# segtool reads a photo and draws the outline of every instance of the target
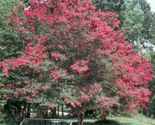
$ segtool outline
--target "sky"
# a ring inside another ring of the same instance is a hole
[[[155,0],[148,0],[146,1],[150,4],[151,8],[152,11],[155,12]]]

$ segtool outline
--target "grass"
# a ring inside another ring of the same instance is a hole
[[[148,118],[142,115],[136,115],[132,117],[125,116],[121,116],[117,117],[116,116],[112,117],[109,117],[109,119],[103,122],[104,121],[102,121],[95,123],[95,125],[155,125],[155,119]],[[12,124],[7,124],[0,122],[0,125],[14,125]],[[84,124],[87,125],[94,125],[94,124],[86,123],[88,124]]]
[[[127,116],[123,116],[115,117],[117,116],[111,117],[107,120],[105,121],[101,121],[95,122],[95,124],[93,122],[92,124],[90,120],[89,122],[91,123],[85,123],[84,125],[155,125],[155,119],[148,118],[143,115],[137,114],[139,115],[135,115],[132,117]],[[74,124],[72,125],[78,125],[76,124],[78,123]]]
[[[109,118],[111,119],[119,122],[120,124],[121,125],[155,125],[155,119],[148,118],[142,115],[136,115],[132,117],[122,117],[124,116]]]

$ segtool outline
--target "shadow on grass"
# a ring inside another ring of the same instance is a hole
[[[56,123],[45,121],[38,121],[40,122],[36,121],[28,121],[30,122],[26,122],[23,124],[21,125],[71,125],[69,123],[63,122]],[[84,125],[134,125],[132,124],[126,124],[122,123],[124,124],[117,122],[119,121],[111,120],[105,120],[103,121],[98,121],[94,123],[84,123]],[[77,122],[76,123],[72,123],[72,125],[79,125]]]
[[[98,121],[93,124],[96,125],[124,125],[118,122],[119,121],[111,120],[101,120],[103,121]]]
[[[95,123],[93,125],[140,125],[135,123],[121,123],[115,120],[105,120],[104,121],[102,120],[102,121],[98,121]],[[85,125],[90,125],[90,124],[85,124]],[[91,124],[92,125],[92,124]]]

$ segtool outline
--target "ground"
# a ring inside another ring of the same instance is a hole
[[[142,115],[135,115],[132,117],[123,116],[115,117],[111,117],[109,118],[109,122],[103,123],[103,122],[100,124],[97,125],[155,125],[155,119],[148,118]],[[7,124],[2,123],[2,121],[0,120],[0,125],[9,125]],[[11,125],[13,125],[12,123]]]
[[[122,124],[120,125],[155,125],[155,119],[151,119],[146,117],[142,115],[136,115],[132,117],[122,117],[124,116],[120,117],[114,117],[109,119],[112,119],[118,121],[120,123]]]

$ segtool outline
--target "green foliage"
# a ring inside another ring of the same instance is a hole
[[[29,4],[29,0],[23,0],[25,5],[28,6]]]
[[[155,117],[155,79],[154,79],[151,81],[150,88],[152,92],[152,96],[148,109],[146,116],[147,115],[151,117]],[[155,55],[153,51],[151,54],[151,60],[154,71],[155,71]]]
[[[22,44],[22,43],[18,35],[8,24],[8,18],[11,13],[11,11],[16,4],[17,4],[18,0],[0,0],[0,59],[2,60],[6,58],[9,58],[10,56],[14,56],[12,57],[19,55],[23,45]]]
[[[137,0],[127,0],[125,3],[125,11],[121,11],[121,13],[120,13],[122,16],[121,15],[122,19],[122,30],[125,31],[127,38],[131,41],[137,40],[140,37],[142,37],[142,32],[144,29],[143,25],[144,21],[144,13],[140,6],[140,5]]]
[[[18,2],[18,0],[0,0],[0,60],[1,60],[11,57],[16,57],[21,54],[21,51],[23,47],[23,43],[20,38],[18,34],[13,30],[11,26],[9,26],[8,21],[8,19],[11,13],[11,11],[13,8]],[[0,71],[0,81],[1,83],[6,82],[8,82],[2,78],[2,74]],[[7,79],[9,81],[13,79],[14,77],[13,75],[11,76]]]
[[[155,15],[152,11],[151,13],[150,5],[149,5],[146,0],[125,0],[124,2],[125,6],[125,10],[124,10],[120,12],[122,23],[121,27],[122,29],[125,33],[127,38],[130,42],[134,43],[135,47],[135,50],[139,51],[141,54],[150,60],[151,56],[152,48],[145,45],[145,43],[147,43],[154,44],[155,38],[155,22],[154,24]]]
[[[150,117],[153,117],[154,119],[155,115],[155,96],[152,97],[152,98],[149,106],[147,115]]]
[[[150,29],[151,37],[151,44],[152,42],[155,46],[155,13],[153,13],[152,16],[152,21]],[[154,63],[155,65],[155,62]]]
[[[1,60],[7,58],[11,57],[15,57],[19,55],[20,55],[20,50],[22,49],[22,45],[23,46],[21,41],[16,32],[12,31],[11,29],[7,29],[7,27],[4,29],[0,29],[0,54]]]
[[[123,6],[124,4],[123,5],[124,1],[122,0],[117,1],[115,0],[93,0],[93,2],[96,6],[98,9],[105,10],[119,11],[125,6]]]
[[[21,54],[21,51],[23,47],[23,44],[19,36],[12,28],[8,23],[8,19],[14,6],[18,3],[18,0],[0,0],[0,60],[2,60],[11,57],[15,57]],[[11,93],[14,91],[7,89],[2,89],[1,87],[0,92],[0,125],[14,125],[14,123],[10,121],[9,123],[9,121],[10,119],[4,114],[2,110],[5,103],[5,102],[6,101],[1,99],[2,95],[7,93]],[[13,82],[17,76],[17,73],[15,73],[11,74],[9,78],[5,79],[4,78],[1,71],[0,72],[0,85],[4,83]],[[7,123],[6,121],[7,119]]]
[[[5,20],[6,21],[5,19],[10,15],[11,11],[11,10],[13,7],[14,6],[18,3],[18,0],[0,0],[0,24],[1,24],[3,20],[3,24]],[[1,27],[1,26],[0,25],[0,27]]]

